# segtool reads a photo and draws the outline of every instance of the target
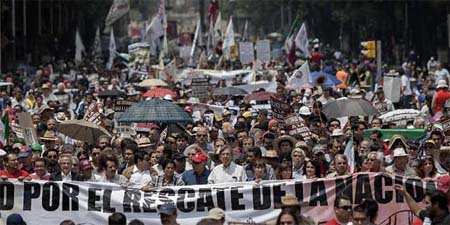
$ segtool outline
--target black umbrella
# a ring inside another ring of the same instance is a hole
[[[224,88],[219,88],[215,89],[214,88],[213,95],[246,95],[249,93],[245,90],[240,88],[234,87],[228,87]]]
[[[343,99],[338,99],[334,101],[331,101],[324,105],[322,112],[329,118],[335,118],[347,116],[363,116],[378,115],[378,110],[367,101],[363,99],[359,98],[341,98]]]
[[[137,123],[141,122],[152,123],[164,123],[169,124],[174,123],[193,122],[192,118],[180,107],[174,103],[169,101],[168,101],[155,98],[140,102],[133,105],[129,108],[119,117],[118,121],[120,122]]]

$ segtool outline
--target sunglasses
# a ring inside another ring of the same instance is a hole
[[[351,210],[352,210],[352,206],[340,206],[342,207],[337,207],[344,210],[348,210],[346,211]]]
[[[200,137],[207,137],[207,135],[205,134],[198,134],[195,136]]]

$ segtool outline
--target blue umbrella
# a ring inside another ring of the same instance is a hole
[[[318,85],[317,84],[316,80],[320,77],[326,77],[326,80],[324,84],[322,84],[326,87],[331,87],[338,84],[343,83],[338,79],[334,76],[334,75],[326,73],[322,71],[318,71],[320,72],[312,72],[311,75],[312,80],[314,85]]]

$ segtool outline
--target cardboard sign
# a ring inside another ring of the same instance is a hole
[[[271,56],[270,41],[268,40],[260,40],[256,42],[256,47],[257,59],[261,61],[262,62],[268,62],[271,60]]]
[[[209,79],[207,78],[194,78],[193,77],[191,86],[192,92],[192,96],[200,99],[203,98],[208,98],[209,96],[209,90],[208,92],[209,84]]]
[[[39,142],[38,137],[35,129],[32,122],[32,118],[30,113],[28,112],[24,112],[22,113],[18,113],[19,122],[23,136],[24,139],[28,147],[29,146],[40,143]]]
[[[24,138],[24,137],[21,127],[18,123],[18,121],[13,121],[10,126],[13,133],[14,132],[16,134],[17,138]]]
[[[239,52],[240,60],[243,65],[248,64],[254,61],[255,56],[254,55],[254,50],[253,43],[251,42],[240,42],[239,45]]]
[[[290,113],[291,113],[291,109],[289,105],[289,104],[286,103],[275,98],[271,97],[270,104],[272,112],[272,118],[278,121],[280,125],[280,128],[284,128],[284,121],[286,116]]]
[[[135,43],[128,46],[129,58],[129,64],[128,64],[131,69],[135,71],[148,72],[148,66],[150,62],[150,53],[149,55],[150,49],[150,45],[146,43]]]
[[[103,114],[100,110],[97,103],[93,103],[89,106],[88,111],[85,115],[84,120],[95,123],[96,124],[102,127],[105,127],[105,124],[102,115]]]
[[[131,105],[135,102],[133,102],[126,100],[117,100],[113,109],[116,112],[123,112],[130,107],[131,107]]]
[[[449,136],[450,134],[450,118],[446,118],[438,121],[436,121],[436,125],[437,123],[438,125],[437,127],[441,128],[443,133],[444,133],[445,136]]]
[[[311,138],[311,133],[303,118],[295,114],[289,114],[285,119],[285,129],[288,135],[295,137],[301,135],[305,141],[312,139]]]
[[[384,93],[386,98],[390,100],[394,103],[399,102],[400,98],[400,88],[402,84],[401,83],[401,79],[397,77],[385,76],[383,82],[383,87]]]

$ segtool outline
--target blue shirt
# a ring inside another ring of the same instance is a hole
[[[193,169],[185,171],[182,176],[182,180],[184,181],[185,185],[208,184],[208,178],[210,174],[211,171],[205,168],[205,169],[202,174],[201,173],[199,177],[197,174]]]

